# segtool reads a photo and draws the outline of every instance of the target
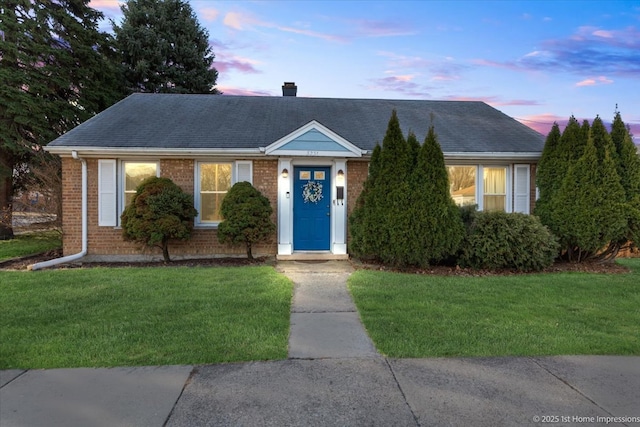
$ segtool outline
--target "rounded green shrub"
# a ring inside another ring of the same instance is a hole
[[[231,187],[221,204],[221,212],[224,219],[218,226],[218,238],[221,243],[236,244],[241,244],[245,246],[248,259],[253,259],[252,248],[255,243],[266,242],[273,237],[276,227],[271,219],[272,209],[269,199],[248,182],[238,182]]]
[[[170,239],[185,240],[190,239],[193,227],[193,219],[197,215],[192,196],[186,193],[176,184],[168,178],[160,177],[151,177],[142,182],[138,187],[132,201],[125,209],[121,217],[121,222],[124,239],[137,242],[150,247],[158,247],[162,249],[164,261],[169,263],[170,259],[168,247]]]
[[[501,269],[506,268],[521,271],[538,271],[552,265],[558,253],[558,243],[556,237],[543,225],[537,217],[518,213],[490,212],[476,212],[467,237],[463,245],[461,262],[474,268],[491,269]]]

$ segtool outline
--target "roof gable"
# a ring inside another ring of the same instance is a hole
[[[265,148],[265,155],[286,156],[323,156],[332,157],[336,156],[347,157],[361,157],[363,151],[326,127],[314,120],[312,121],[271,144]]]

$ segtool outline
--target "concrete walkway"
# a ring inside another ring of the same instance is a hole
[[[359,319],[345,285],[350,269],[349,264],[332,262],[318,264],[287,262],[276,267],[295,282],[289,354],[289,360],[200,366],[178,366],[96,369],[13,370],[0,372],[0,426],[181,426],[505,426],[538,425],[640,426],[640,357],[590,356],[476,358],[388,359],[376,353]]]
[[[289,359],[358,358],[380,357],[361,323],[357,310],[347,289],[346,282],[353,269],[347,261],[306,262],[298,261],[278,262],[277,270],[291,279],[294,284],[294,293],[291,312],[291,326],[289,342]]]

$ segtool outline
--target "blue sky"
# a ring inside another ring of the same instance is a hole
[[[632,127],[635,142],[640,144],[640,1],[356,1],[224,1],[190,0],[201,25],[208,30],[219,73],[218,88],[228,95],[280,95],[283,81],[296,81],[299,96],[307,97],[464,100],[483,101],[545,134],[555,120],[562,126],[570,116],[591,121],[598,115],[610,123],[617,105],[624,121]],[[91,5],[119,24],[122,17],[117,0],[92,0]],[[106,19],[102,29],[111,30]]]

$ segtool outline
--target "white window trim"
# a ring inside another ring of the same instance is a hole
[[[510,165],[492,164],[483,164],[478,166],[476,180],[477,180],[476,189],[476,199],[479,211],[484,211],[484,168],[505,168],[505,178],[506,181],[505,186],[506,195],[505,200],[505,212],[510,213],[512,212],[512,206],[513,180],[511,171],[512,169]]]
[[[198,228],[218,228],[220,221],[209,221],[205,222],[201,221],[200,204],[201,204],[200,195],[200,166],[203,164],[230,164],[232,168],[232,179],[231,186],[238,182],[238,180],[241,175],[240,168],[243,166],[249,166],[249,182],[253,185],[253,161],[247,160],[232,161],[226,160],[219,160],[213,159],[211,160],[196,161],[194,169],[194,205],[198,213],[194,221],[194,226]]]

